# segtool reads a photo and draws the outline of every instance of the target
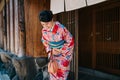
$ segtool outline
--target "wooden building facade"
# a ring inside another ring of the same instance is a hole
[[[103,3],[94,5],[95,6],[90,6],[83,8],[71,11],[65,12],[60,13],[55,15],[55,19],[59,21],[65,25],[71,32],[73,35],[75,39],[75,44],[74,57],[72,62],[71,69],[74,73],[75,77],[75,80],[78,80],[78,67],[81,67],[80,66],[107,72],[108,73],[110,73],[120,75],[120,2],[119,0],[116,0],[112,1],[107,1]],[[50,10],[50,0],[21,0],[10,0],[6,7],[0,14],[0,48],[5,49],[3,50],[8,51],[19,56],[25,55],[34,57],[47,56],[45,53],[44,47],[41,42],[41,32],[42,26],[41,26],[39,21],[38,16],[39,11],[46,9]]]
[[[82,66],[86,67],[103,71],[111,73],[120,75],[120,5],[120,1],[114,1],[112,2],[108,2],[90,7],[79,11],[79,20],[80,18],[79,26],[83,26],[81,27],[79,27],[79,61],[79,65]]]
[[[57,14],[57,19],[63,23],[72,33],[74,35],[76,44],[76,52],[78,47],[78,58],[76,57],[73,58],[76,59],[78,59],[78,66],[80,67],[84,67],[96,70],[98,70],[109,73],[120,75],[120,38],[119,40],[120,36],[120,1],[116,0],[114,1],[109,1],[99,4],[95,4],[97,5],[87,7],[72,11]],[[78,31],[77,32],[76,27],[78,27]],[[77,56],[76,53],[75,56]],[[75,33],[78,32],[77,34]],[[77,60],[73,60],[75,61]],[[79,38],[76,38],[77,37]]]

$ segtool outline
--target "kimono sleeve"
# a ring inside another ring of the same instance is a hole
[[[64,27],[63,30],[63,34],[62,32],[63,38],[65,41],[65,42],[62,48],[61,49],[61,53],[66,54],[71,54],[72,52],[70,51],[73,51],[74,45],[74,39],[71,33]]]
[[[45,47],[47,54],[50,50],[51,52],[51,49],[48,43],[48,42],[45,37],[44,34],[45,33],[43,29],[42,32],[42,36],[41,40],[43,44]]]
[[[42,37],[41,42],[42,40],[43,45],[45,46],[46,52],[52,51],[51,50],[51,49],[49,45],[48,46],[48,41],[46,40]]]

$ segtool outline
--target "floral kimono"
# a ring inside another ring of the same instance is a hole
[[[52,29],[43,28],[42,31],[42,42],[44,45],[46,49],[46,52],[48,52],[52,50],[51,45],[50,47],[49,42],[58,42],[62,40],[63,40],[65,41],[61,48],[60,47],[61,53],[57,54],[59,55],[54,55],[52,56],[57,62],[59,66],[59,68],[55,74],[51,74],[50,72],[50,80],[67,80],[67,77],[69,73],[70,67],[70,62],[72,58],[74,45],[74,41],[73,37],[69,31],[61,24],[59,22],[55,22],[55,24]]]

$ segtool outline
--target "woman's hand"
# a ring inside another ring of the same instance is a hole
[[[56,55],[61,53],[61,50],[56,48],[53,48],[52,50],[52,54]]]

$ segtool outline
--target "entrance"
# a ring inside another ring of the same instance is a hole
[[[79,66],[85,67],[102,71],[106,72],[120,75],[120,7],[120,3],[115,2],[117,3],[112,3],[95,6],[86,8],[79,10]]]

